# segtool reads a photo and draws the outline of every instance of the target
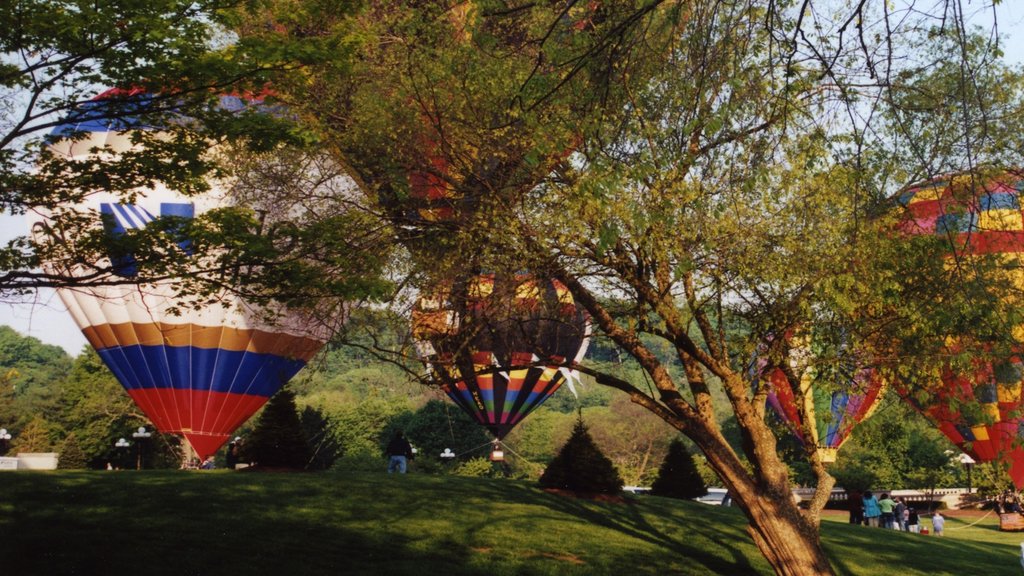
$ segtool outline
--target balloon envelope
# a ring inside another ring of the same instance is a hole
[[[1011,351],[997,355],[984,343],[971,345],[958,338],[950,339],[950,347],[963,352],[975,352],[971,369],[957,373],[948,367],[942,370],[940,380],[923,395],[904,390],[904,399],[935,423],[949,439],[979,462],[996,461],[1008,465],[1010,478],[1018,488],[1024,488],[1024,450],[1022,446],[1022,380],[1024,369],[1020,354],[1021,349],[1019,337]],[[962,255],[994,254],[1007,256],[1008,274],[1019,274],[1020,268],[1015,255],[1024,252],[1024,229],[1019,194],[1024,187],[1024,176],[1008,172],[987,178],[959,175],[930,181],[910,187],[898,197],[907,212],[900,229],[907,235],[939,235],[949,240],[952,248]]]
[[[778,367],[768,367],[764,359],[755,360],[758,378],[767,378],[770,388],[766,403],[787,425],[802,444],[814,446],[823,462],[835,462],[839,448],[851,437],[853,429],[873,413],[883,397],[884,383],[875,370],[857,368],[853,362],[840,362],[837,368],[827,371],[804,365],[814,354],[806,343],[801,343],[791,350],[791,371],[801,379],[796,386],[791,383],[784,370]],[[810,426],[803,425],[805,415]],[[804,430],[809,428],[810,438]]]
[[[563,285],[556,281],[539,279],[529,275],[506,275],[482,274],[420,298],[413,311],[412,324],[421,357],[431,368],[434,377],[450,398],[500,439],[528,414],[551,396],[571,374],[570,368],[585,355],[589,325],[583,312]]]
[[[322,347],[329,332],[297,312],[251,305],[232,293],[220,294],[218,302],[194,307],[179,299],[172,281],[131,284],[137,271],[131,254],[111,257],[115,273],[125,278],[126,284],[58,290],[61,298],[92,346],[139,407],[160,431],[184,435],[201,460],[211,455]],[[213,208],[233,204],[224,183],[213,183],[211,191],[199,197],[185,197],[158,184],[154,189],[141,190],[134,204],[126,204],[110,193],[94,193],[72,208],[90,216],[110,234],[121,234],[166,217],[191,218]],[[107,153],[132,149],[131,130],[148,129],[133,117],[103,119],[103,98],[117,91],[103,94],[83,111],[54,130],[55,137],[84,133],[84,138],[59,139],[50,147],[55,154],[73,160],[95,158],[95,146],[108,146]],[[91,271],[86,265],[62,269],[50,262],[51,270],[81,276]],[[231,110],[242,102],[236,97],[224,96],[219,104]],[[132,94],[139,106],[146,106],[146,94]],[[191,248],[186,241],[179,246],[187,252]]]

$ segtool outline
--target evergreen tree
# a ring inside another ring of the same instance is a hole
[[[88,467],[88,459],[83,448],[77,438],[76,434],[72,432],[64,440],[60,448],[58,463],[58,469],[84,469]]]
[[[623,481],[611,461],[598,449],[580,415],[569,439],[545,470],[539,481],[542,487],[565,489],[582,492],[617,493],[622,489]]]
[[[285,387],[275,394],[266,405],[257,422],[253,431],[246,440],[243,448],[245,457],[260,467],[269,468],[279,468],[302,469],[306,468],[311,458],[309,446],[301,425],[295,401],[295,395],[289,388]]]
[[[668,452],[659,469],[658,477],[652,485],[652,493],[656,495],[681,499],[693,499],[707,494],[707,487],[696,466],[695,462],[683,443],[679,439],[675,439],[671,444]]]

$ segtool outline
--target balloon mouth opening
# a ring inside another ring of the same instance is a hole
[[[204,461],[208,458],[213,455],[226,443],[229,438],[229,434],[211,434],[183,432],[184,437],[195,452],[200,461]]]

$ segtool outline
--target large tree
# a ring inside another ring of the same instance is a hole
[[[686,0],[679,1],[522,4],[488,1],[457,4],[369,2],[356,15],[340,14],[321,4],[275,3],[239,28],[245,38],[276,43],[309,36],[348,39],[343,59],[329,58],[282,82],[282,91],[317,124],[336,156],[370,195],[379,199],[426,276],[522,268],[558,278],[590,314],[597,329],[643,368],[644,382],[584,365],[598,382],[620,390],[695,441],[749,519],[749,533],[779,574],[830,574],[831,567],[818,539],[817,516],[834,481],[815,450],[806,451],[819,490],[808,515],[793,504],[788,471],[764,414],[765,385],[751,386],[748,362],[757,353],[798,385],[807,366],[793,367],[788,335],[810,326],[834,345],[817,360],[823,365],[865,358],[864,346],[903,293],[889,258],[906,257],[879,229],[890,224],[871,209],[908,180],[931,174],[918,160],[896,166],[882,147],[900,124],[878,122],[884,106],[898,119],[906,104],[895,87],[912,87],[939,49],[914,41],[950,37],[962,56],[971,51],[960,1],[939,2],[937,18],[910,8],[897,14],[889,3],[860,1],[841,6],[812,2]],[[719,404],[734,417],[743,441],[740,451],[722,433]],[[957,121],[974,122],[980,102],[962,96]],[[966,63],[954,84],[962,87],[978,78]],[[955,155],[949,147],[935,146],[936,155]],[[920,319],[898,314],[910,326]]]

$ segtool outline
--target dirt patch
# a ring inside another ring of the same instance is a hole
[[[491,553],[493,549],[489,547],[471,547],[470,550],[477,553],[486,554]]]
[[[543,491],[552,494],[568,498],[581,499],[602,502],[624,504],[629,502],[626,498],[618,494],[611,494],[582,492],[553,488],[544,488]]]
[[[566,562],[573,564],[579,565],[583,565],[586,563],[578,557],[572,554],[565,553],[561,554],[553,553],[541,553],[540,555],[544,557]]]

